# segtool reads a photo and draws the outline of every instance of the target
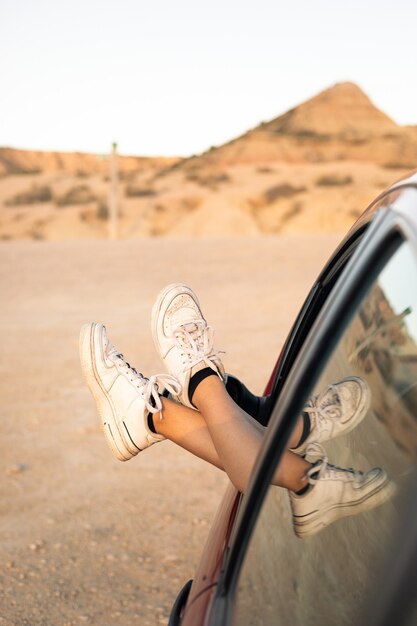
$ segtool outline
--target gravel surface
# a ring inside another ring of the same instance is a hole
[[[0,244],[1,325],[2,329],[0,451],[0,623],[9,626],[75,626],[85,624],[104,626],[144,626],[167,623],[170,609],[180,588],[193,575],[213,517],[227,483],[225,475],[168,442],[162,442],[127,463],[119,463],[111,455],[102,436],[93,401],[82,379],[78,359],[78,331],[83,322],[95,320],[105,323],[112,341],[141,372],[148,375],[162,371],[152,344],[149,322],[154,297],[165,284],[178,280],[189,282],[198,292],[207,318],[217,329],[217,347],[227,350],[224,360],[227,370],[242,378],[254,392],[261,393],[290,326],[310,286],[340,237],[327,235],[208,239],[149,239],[120,242],[5,242]]]

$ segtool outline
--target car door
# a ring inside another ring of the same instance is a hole
[[[416,479],[417,435],[417,190],[404,185],[388,198],[388,207],[379,211],[361,244],[346,266],[309,331],[305,333],[284,376],[278,370],[275,382],[281,389],[249,489],[244,497],[209,620],[210,624],[258,625],[295,624],[383,624],[389,615],[396,615],[395,623],[411,623],[415,616],[412,603],[414,587],[408,583],[414,579],[416,534],[413,512],[417,501]],[[327,386],[351,375],[364,378],[372,392],[371,406],[364,421],[353,431],[324,445],[332,464],[366,470],[375,466],[384,467],[396,488],[395,496],[377,509],[339,521],[312,538],[300,540],[294,536],[287,491],[269,485],[297,419],[309,396],[318,394]]]

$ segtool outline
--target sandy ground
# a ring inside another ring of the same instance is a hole
[[[93,402],[82,380],[78,360],[78,331],[84,321],[97,320],[106,323],[112,341],[144,374],[161,371],[150,337],[149,319],[152,302],[161,287],[175,280],[187,281],[198,291],[207,317],[217,328],[217,346],[226,350],[225,367],[243,379],[256,393],[262,391],[288,330],[314,278],[339,240],[339,235],[314,236],[310,235],[198,240],[180,239],[115,242],[3,242],[0,247],[0,280],[2,299],[0,322],[2,332],[0,450],[0,623],[9,626],[75,626],[82,624],[117,626],[165,624],[178,590],[193,574],[213,517],[227,483],[224,474],[165,441],[126,464],[113,459],[101,433]]]

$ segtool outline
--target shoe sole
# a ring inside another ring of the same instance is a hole
[[[81,328],[79,342],[80,359],[83,375],[96,403],[102,422],[102,427],[105,438],[114,456],[121,461],[127,461],[141,450],[132,442],[135,448],[134,453],[130,450],[126,440],[126,437],[120,429],[113,403],[105,388],[103,387],[96,367],[94,346],[95,342],[95,332],[101,325],[94,323],[86,324]],[[127,436],[130,437],[126,425],[122,422],[127,432]]]
[[[312,536],[331,524],[341,519],[369,511],[381,505],[392,498],[396,490],[395,484],[389,478],[385,472],[381,469],[383,481],[370,493],[364,495],[361,499],[331,506],[321,511],[310,514],[308,519],[303,518],[304,521],[300,521],[297,516],[293,516],[293,521],[294,531],[298,538],[303,538]]]
[[[328,439],[323,439],[318,442],[321,443],[346,435],[357,427],[364,419],[370,408],[372,399],[370,389],[366,382],[360,378],[353,376],[340,380],[340,384],[344,382],[353,381],[360,385],[362,392],[362,397],[361,402],[356,412],[355,417],[352,417],[345,429]],[[290,450],[299,455],[304,455],[307,449],[309,444],[313,442],[307,439],[302,445],[297,448]]]

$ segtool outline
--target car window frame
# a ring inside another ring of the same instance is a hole
[[[373,222],[364,236],[362,245],[355,251],[342,273],[336,289],[332,289],[307,335],[305,342],[294,359],[294,364],[283,386],[279,404],[274,409],[271,422],[255,467],[247,494],[242,502],[231,542],[226,555],[225,565],[219,583],[213,605],[212,618],[208,623],[220,626],[230,623],[232,615],[232,600],[235,594],[237,581],[247,547],[277,462],[285,449],[294,424],[294,416],[299,414],[305,399],[302,395],[295,393],[297,388],[303,388],[303,381],[307,383],[307,388],[311,388],[329,357],[347,322],[352,316],[367,289],[385,263],[404,240],[408,239],[407,230],[403,217],[392,211],[381,209],[376,215]],[[305,363],[300,367],[302,358]]]

